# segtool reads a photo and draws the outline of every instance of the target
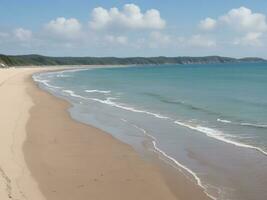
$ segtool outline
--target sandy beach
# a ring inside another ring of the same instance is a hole
[[[79,123],[71,119],[67,110],[71,106],[66,102],[39,89],[30,76],[41,69],[35,68],[31,69],[12,69],[0,70],[0,90],[1,94],[0,103],[0,125],[1,129],[0,140],[0,199],[55,200],[80,200],[91,199],[104,200],[108,199],[115,200],[150,200],[173,199],[196,200],[208,199],[201,189],[178,172],[174,172],[164,165],[155,165],[145,161],[129,146],[115,139],[110,135],[96,128]]]

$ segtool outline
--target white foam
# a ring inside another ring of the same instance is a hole
[[[224,142],[240,147],[248,148],[256,150],[264,154],[265,155],[267,155],[267,152],[262,149],[261,148],[246,144],[231,140],[231,139],[228,138],[233,138],[233,136],[231,135],[226,134],[218,130],[198,125],[193,125],[182,122],[181,122],[177,120],[174,123],[187,128],[203,133],[207,136]]]
[[[95,98],[90,98],[84,97],[80,95],[74,94],[76,93],[70,90],[63,90],[63,92],[67,93],[74,97],[83,98],[81,99],[92,100],[101,103],[118,108],[125,110],[134,112],[138,113],[142,113],[153,116],[157,118],[164,119],[168,119],[170,118],[156,113],[145,111],[147,110],[141,110],[131,107],[123,105],[119,103],[117,103],[111,100],[115,100],[117,98],[110,97],[104,100],[99,99]]]
[[[72,77],[68,75],[59,74],[57,75],[56,76],[56,77],[61,78]]]
[[[112,91],[98,90],[85,90],[85,92],[90,93],[100,93],[107,94],[111,92]]]
[[[88,99],[80,95],[75,94],[75,92],[71,90],[63,90],[63,92],[69,94],[70,96],[79,98],[84,99]]]
[[[198,185],[202,188],[207,196],[214,200],[218,199],[214,197],[207,192],[207,187],[203,184],[201,180],[197,175],[197,174],[190,169],[184,165],[180,163],[174,158],[170,156],[162,150],[157,146],[157,141],[155,137],[147,133],[147,132],[145,129],[141,128],[136,125],[131,123],[124,119],[122,119],[123,121],[128,123],[130,124],[137,129],[143,132],[144,135],[148,137],[152,140],[153,147],[156,151],[156,152],[160,154],[166,158],[177,166],[178,166],[178,168],[172,165],[174,167],[180,171],[182,172],[181,169],[185,170],[188,173],[194,178],[197,184]]]
[[[70,75],[66,75],[66,73],[71,73],[79,71],[84,71],[89,70],[91,69],[74,68],[76,69],[63,69],[59,71],[46,72],[38,73],[34,74],[33,77],[34,80],[39,78],[37,78],[37,75],[40,79],[40,76],[49,76],[47,77],[55,76],[60,78],[61,76],[61,78],[66,77],[71,77]],[[41,80],[39,79],[38,81],[36,80],[38,82]]]
[[[267,125],[263,124],[259,124],[245,123],[239,123],[244,126],[249,126],[261,128],[267,128]]]
[[[34,81],[45,85],[49,88],[60,89],[62,88],[60,87],[51,85],[51,84],[48,83],[51,81],[44,79],[43,80],[38,77],[39,76],[33,75],[32,77]]]
[[[243,123],[229,121],[227,120],[221,119],[217,119],[218,122],[227,123],[238,125],[245,126],[249,126],[259,128],[267,128],[267,125],[265,124],[257,124],[242,122]]]
[[[152,142],[155,149],[164,156],[170,160],[174,163],[179,167],[185,170],[191,174],[194,178],[199,186],[204,189],[205,194],[212,199],[216,200],[217,198],[214,197],[207,192],[207,190],[206,186],[202,183],[201,179],[197,176],[195,172],[194,172],[190,169],[188,168],[184,165],[178,162],[177,160],[170,156],[159,148],[157,146],[156,142],[154,141]]]
[[[88,68],[83,69],[85,68],[76,68],[74,69],[65,69],[61,71],[53,72],[50,73],[58,74],[71,73],[75,72],[84,71],[91,70]]]
[[[138,113],[142,113],[153,116],[157,118],[164,119],[168,119],[170,118],[156,113],[155,113],[144,110],[141,110],[131,107],[120,104],[110,100],[115,99],[113,98],[107,98],[106,100],[102,100],[94,98],[89,98],[89,99],[102,103],[115,107],[120,108],[125,110],[134,112]]]
[[[220,119],[218,117],[217,121],[219,122],[226,123],[232,123],[232,122],[228,120]]]

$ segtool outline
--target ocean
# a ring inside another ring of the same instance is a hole
[[[180,170],[189,178],[201,187],[211,198],[221,200],[267,200],[267,63],[236,63],[234,64],[202,64],[180,65],[158,65],[80,69],[34,74],[33,79],[38,82],[40,87],[59,97],[67,100],[73,105],[69,110],[71,115],[75,120],[95,126],[111,134],[116,138],[130,145],[141,155],[145,155],[149,151],[157,153],[163,161]]]

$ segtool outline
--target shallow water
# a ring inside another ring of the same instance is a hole
[[[70,110],[73,118],[96,126],[110,133],[119,139],[131,145],[141,154],[148,149],[143,142],[147,140],[152,142],[151,146],[167,161],[176,167],[181,168],[189,174],[191,179],[203,187],[208,194],[217,199],[267,200],[267,91],[267,64],[249,64],[185,65],[164,65],[121,68],[110,68],[82,70],[36,74],[34,78],[42,87],[59,96],[67,99],[74,105]]]

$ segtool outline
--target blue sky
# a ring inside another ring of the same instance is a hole
[[[186,0],[139,0],[135,1],[113,0],[106,1],[102,0],[48,0],[44,1],[32,0],[0,0],[1,4],[0,11],[0,53],[9,54],[41,54],[55,56],[155,56],[163,55],[168,56],[193,56],[216,55],[239,57],[250,56],[257,56],[267,58],[266,52],[267,48],[267,23],[266,19],[267,11],[267,0],[261,0]]]

